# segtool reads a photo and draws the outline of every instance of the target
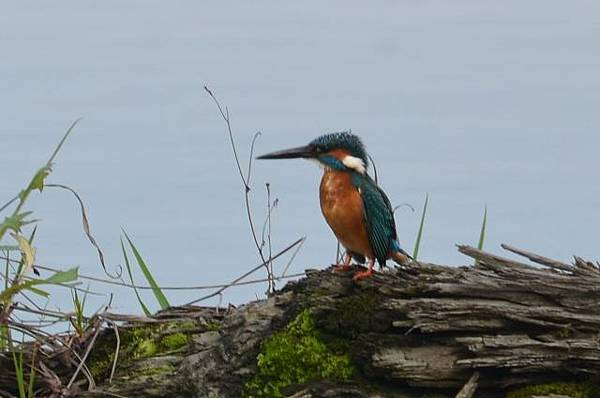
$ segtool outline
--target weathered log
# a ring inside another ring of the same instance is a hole
[[[87,362],[97,385],[93,391],[87,391],[88,383],[85,377],[79,377],[77,393],[82,396],[173,397],[240,397],[245,394],[257,396],[256,385],[270,380],[261,377],[256,357],[267,358],[267,344],[301,314],[308,314],[320,341],[333,353],[349,360],[353,370],[350,376],[289,380],[276,391],[286,397],[419,397],[437,392],[445,396],[504,397],[508,391],[524,385],[562,381],[589,383],[600,371],[600,270],[596,264],[577,258],[572,266],[513,248],[506,248],[542,266],[528,264],[483,252],[468,246],[459,246],[459,251],[478,261],[476,266],[452,267],[421,263],[377,273],[370,279],[353,283],[352,272],[307,271],[305,278],[290,283],[272,297],[236,308],[222,309],[195,307],[177,307],[159,313],[150,319],[133,319],[118,326],[121,343],[114,378],[109,382],[117,338],[113,328],[102,330]],[[0,375],[0,390],[15,392],[6,383],[11,373],[7,371]],[[0,369],[11,369],[9,361],[0,361]],[[69,373],[65,368],[53,370],[61,377]],[[115,322],[122,318],[107,314]],[[551,391],[544,396],[561,396]]]

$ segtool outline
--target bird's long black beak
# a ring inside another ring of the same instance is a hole
[[[265,154],[257,157],[257,159],[282,159],[305,158],[311,158],[315,157],[315,152],[313,147],[309,146],[303,146],[294,148],[277,151]]]

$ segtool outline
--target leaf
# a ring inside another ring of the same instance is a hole
[[[47,164],[47,165],[39,169],[34,176],[27,187],[19,193],[19,199],[21,203],[24,203],[31,192],[37,189],[41,192],[43,191],[44,185],[45,180],[52,170],[51,168],[51,164]]]
[[[11,230],[15,232],[19,232],[23,226],[30,223],[36,221],[34,220],[26,221],[25,218],[33,213],[30,211],[19,213],[6,217],[1,225],[1,229],[4,231]]]
[[[23,289],[28,290],[38,295],[42,296],[46,298],[49,297],[49,293],[45,291],[27,284],[26,283],[23,287]]]
[[[25,289],[33,291],[36,293],[46,297],[48,294],[43,290],[33,287],[35,286],[45,284],[62,284],[74,281],[78,278],[78,266],[65,271],[58,272],[46,279],[35,279],[22,283],[17,282],[8,288],[0,292],[0,303],[4,303],[9,302],[14,295]]]
[[[72,282],[78,279],[78,267],[75,267],[65,271],[58,272],[46,279],[35,280],[36,284],[60,284]]]
[[[131,269],[130,263],[125,248],[122,238],[121,239],[121,245],[122,251],[126,266],[127,271],[129,275],[132,286],[133,286],[134,292],[140,304],[142,309],[146,316],[151,316],[152,314],[151,313],[146,306],[140,296],[138,290],[135,285],[132,272]]]
[[[23,285],[18,283],[16,283],[6,289],[2,291],[0,291],[0,303],[4,303],[5,304],[11,301],[11,298],[15,295],[21,290],[23,289]]]
[[[27,190],[32,191],[37,189],[41,192],[43,191],[45,180],[52,170],[50,165],[46,165],[37,171],[30,183],[30,184]]]
[[[32,270],[35,260],[35,256],[36,252],[34,247],[32,247],[28,240],[22,236],[17,234],[12,234],[12,236],[17,242],[22,254],[23,267],[20,273],[17,277],[17,279],[20,279],[30,271]]]
[[[149,269],[141,256],[139,252],[125,231],[123,229],[123,232],[126,238],[135,257],[137,262],[153,292],[162,310],[170,307],[170,304],[152,275]]]
[[[36,235],[37,229],[37,225],[36,225],[33,230],[28,240],[29,244],[32,245]],[[32,270],[36,276],[40,277],[40,272],[34,266]]]
[[[19,398],[26,398],[25,387],[24,370],[23,365],[24,361],[23,356],[23,350],[17,350],[11,341],[10,346],[10,350],[12,354],[13,359],[13,363],[16,376],[19,393]]]

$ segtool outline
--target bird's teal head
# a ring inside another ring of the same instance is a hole
[[[316,160],[325,167],[337,170],[355,171],[364,174],[368,165],[368,156],[364,146],[359,137],[349,132],[337,132],[323,135],[311,141],[308,145],[274,152],[257,157],[257,159],[282,159],[299,158],[312,159]]]

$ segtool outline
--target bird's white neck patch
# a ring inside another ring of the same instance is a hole
[[[352,155],[347,155],[343,158],[342,162],[345,166],[356,171],[361,174],[365,174],[366,169],[363,160],[357,157],[351,156]]]

